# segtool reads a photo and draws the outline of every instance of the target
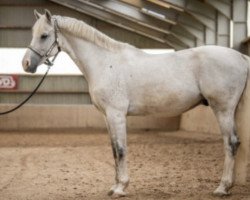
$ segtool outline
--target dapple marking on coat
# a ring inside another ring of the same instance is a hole
[[[235,122],[235,112],[249,77],[249,58],[236,51],[228,48],[213,46],[204,46],[167,54],[149,55],[130,45],[112,39],[85,23],[72,18],[59,16],[51,16],[50,12],[46,10],[44,16],[35,11],[37,20],[33,28],[33,37],[30,45],[41,52],[46,52],[55,40],[55,19],[58,25],[58,41],[62,50],[69,54],[72,59],[83,73],[89,85],[89,91],[93,104],[104,114],[110,137],[115,161],[116,171],[115,185],[111,188],[109,195],[117,197],[125,195],[125,190],[129,183],[129,178],[127,170],[127,151],[126,116],[131,115],[142,115],[163,113],[167,116],[177,116],[201,103],[207,104],[211,107],[219,123],[224,142],[225,152],[224,168],[220,184],[213,194],[227,195],[234,182],[234,174],[235,154],[240,143],[237,134]],[[28,48],[22,62],[25,71],[34,73],[39,65],[43,63],[44,59]],[[49,56],[53,56],[58,52],[55,47]]]

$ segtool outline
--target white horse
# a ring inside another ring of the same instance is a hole
[[[213,110],[218,120],[224,141],[225,153],[224,169],[220,184],[214,193],[218,195],[227,195],[234,182],[234,172],[235,154],[240,143],[236,133],[235,116],[235,111],[248,80],[249,62],[247,57],[236,51],[228,48],[213,46],[204,46],[167,54],[155,55],[149,55],[130,45],[113,40],[85,23],[72,18],[59,16],[51,16],[50,12],[46,10],[44,16],[35,11],[37,20],[33,28],[33,36],[30,47],[26,52],[22,63],[25,71],[34,73],[40,64],[48,62],[48,58],[56,55],[61,49],[69,54],[84,75],[89,85],[89,91],[93,104],[104,114],[111,139],[112,148],[114,156],[116,169],[116,182],[108,194],[115,196],[125,196],[124,191],[130,182],[127,170],[127,154],[126,115],[142,115],[163,113],[167,116],[177,116],[201,103],[209,104]]]

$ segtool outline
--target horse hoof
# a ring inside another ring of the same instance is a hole
[[[127,194],[123,191],[118,189],[111,189],[108,193],[108,195],[112,197],[113,198],[125,197],[126,195]]]
[[[218,188],[213,192],[213,195],[221,197],[224,196],[228,196],[231,194],[225,190]]]
[[[108,193],[109,196],[112,196],[117,186],[115,185],[113,185],[110,189]]]

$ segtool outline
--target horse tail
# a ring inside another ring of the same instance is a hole
[[[235,169],[235,173],[236,183],[241,184],[245,184],[246,182],[248,161],[250,136],[250,57],[245,55],[242,55],[245,60],[246,60],[247,72],[247,76],[244,89],[237,107],[236,112],[236,120],[237,132],[240,138],[241,143],[238,150],[236,158]]]

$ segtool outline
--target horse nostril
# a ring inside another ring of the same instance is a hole
[[[31,63],[30,62],[28,59],[24,59],[22,64],[23,64],[24,69],[27,70]]]
[[[30,66],[30,61],[28,60],[25,61],[25,66],[28,67]]]

